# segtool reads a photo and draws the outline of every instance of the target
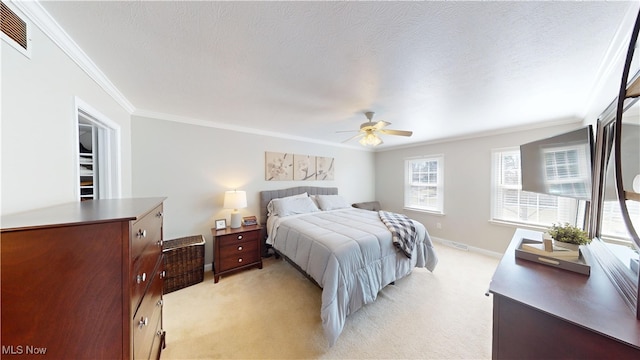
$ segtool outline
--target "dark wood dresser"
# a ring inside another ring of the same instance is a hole
[[[493,337],[492,358],[497,359],[552,359],[563,358],[586,359],[640,359],[640,322],[636,319],[635,314],[624,302],[602,268],[586,254],[591,266],[591,275],[587,276],[521,259],[515,258],[514,252],[523,237],[531,239],[541,239],[541,232],[517,229],[511,243],[494,274],[489,290],[493,295]]]
[[[94,200],[65,204],[2,217],[0,242],[1,262],[1,332],[2,358],[109,359],[158,359],[164,343],[162,320],[163,264],[162,260],[163,220],[163,197],[134,199]]]

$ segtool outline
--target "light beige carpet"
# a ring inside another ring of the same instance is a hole
[[[207,272],[202,283],[165,295],[164,325],[167,335],[167,348],[163,351],[162,359],[306,359],[310,358],[329,359],[487,359],[491,357],[492,299],[484,295],[499,259],[436,244],[439,261],[434,273],[417,268],[410,275],[383,289],[374,303],[367,305],[348,317],[344,330],[333,347],[328,347],[322,328],[320,316],[321,290],[313,284],[285,261],[272,258],[264,259],[264,269],[253,269],[222,277],[215,285],[211,272]]]

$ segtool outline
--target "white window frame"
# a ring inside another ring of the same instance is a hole
[[[436,155],[423,156],[418,158],[409,158],[405,159],[405,177],[404,200],[404,209],[427,212],[438,214],[444,214],[444,155],[438,154]],[[435,175],[435,181],[431,182],[414,182],[413,164],[420,162],[436,162]],[[431,196],[431,204],[426,204],[415,201],[413,195],[415,188],[428,187],[435,191],[435,195]]]
[[[88,122],[96,127],[98,140],[98,157],[97,162],[99,179],[97,192],[98,198],[106,199],[117,198],[121,198],[121,131],[120,126],[76,96],[75,101],[74,134],[75,133],[74,139],[78,140],[79,117],[83,117],[84,121]],[[75,176],[76,182],[75,190],[78,201],[80,201],[79,147],[76,141],[74,145],[76,164],[76,172]]]
[[[491,209],[491,221],[502,223],[508,223],[538,228],[547,228],[554,223],[569,223],[576,226],[582,226],[578,219],[584,216],[585,207],[583,203],[575,199],[522,191],[520,160],[520,151],[518,147],[510,148],[492,149]],[[513,161],[514,167],[510,169],[511,174],[506,174],[503,163],[506,156],[517,156],[517,161]],[[517,208],[517,215],[509,216],[509,208]],[[505,204],[510,200],[510,205]],[[506,192],[511,193],[511,197]]]

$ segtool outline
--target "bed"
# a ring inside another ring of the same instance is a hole
[[[347,316],[365,305],[374,301],[382,288],[411,273],[414,267],[423,267],[433,271],[437,263],[437,257],[427,231],[421,223],[407,219],[415,228],[415,244],[408,254],[393,243],[396,238],[383,222],[380,212],[354,208],[338,195],[338,189],[330,187],[311,187],[307,186],[279,190],[261,191],[260,196],[261,213],[260,222],[267,231],[266,243],[278,254],[291,263],[322,289],[321,317],[324,332],[330,346],[334,345],[343,329]]]

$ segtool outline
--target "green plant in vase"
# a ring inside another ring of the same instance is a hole
[[[568,223],[562,224],[556,224],[554,223],[548,231],[549,235],[557,242],[569,244],[572,244],[576,246],[589,244],[591,240],[585,231]],[[563,244],[557,244],[561,246]]]

